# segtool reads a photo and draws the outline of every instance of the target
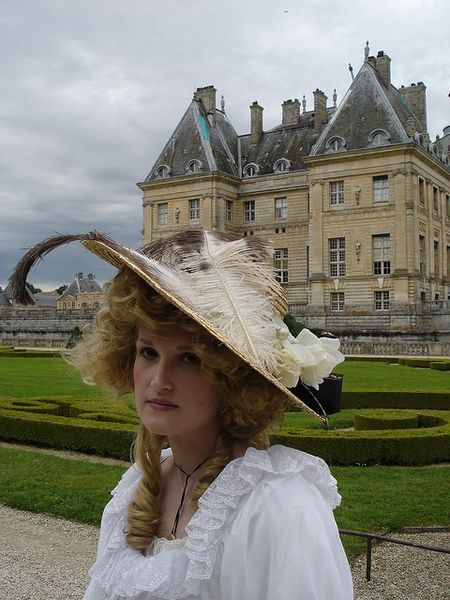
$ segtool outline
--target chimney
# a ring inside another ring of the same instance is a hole
[[[297,124],[299,120],[300,116],[300,103],[298,99],[294,100],[290,99],[285,101],[282,105],[282,124]]]
[[[204,87],[198,88],[194,94],[194,100],[201,102],[204,108],[206,113],[214,112],[216,105],[216,90],[213,85]]]
[[[257,101],[254,101],[250,107],[251,129],[251,134],[250,143],[253,145],[258,143],[261,136],[263,132],[263,107],[260,106]]]
[[[426,87],[423,82],[418,82],[417,84],[413,83],[408,87],[401,86],[399,90],[400,94],[419,121],[421,127],[420,132],[424,134],[427,130],[426,94]]]
[[[327,97],[321,90],[317,89],[313,92],[314,98],[314,129],[317,133],[321,129],[323,124],[327,121],[327,113],[326,109]]]
[[[375,67],[381,79],[386,87],[389,87],[391,83],[390,66],[391,59],[388,55],[384,54],[384,51],[379,51],[375,60]]]

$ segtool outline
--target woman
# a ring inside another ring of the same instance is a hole
[[[135,464],[125,473],[103,515],[97,559],[91,571],[92,578],[84,600],[204,599],[213,600],[351,600],[352,592],[351,576],[331,511],[340,501],[333,478],[323,460],[283,446],[269,448],[268,429],[280,419],[287,401],[313,412],[289,391],[301,377],[304,384],[317,386],[341,359],[337,340],[319,340],[305,330],[294,340],[281,320],[287,309],[283,292],[267,265],[271,253],[262,241],[215,232],[189,231],[161,240],[133,252],[98,234],[52,238],[29,252],[18,266],[13,282],[17,299],[24,299],[25,276],[36,259],[60,244],[79,238],[89,249],[121,269],[109,289],[92,334],[77,346],[71,358],[86,380],[119,395],[133,391],[141,424],[134,450]]]

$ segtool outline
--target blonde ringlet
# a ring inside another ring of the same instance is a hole
[[[133,391],[133,370],[137,325],[141,324],[156,333],[166,331],[168,327],[181,328],[192,335],[194,349],[200,356],[205,377],[215,385],[218,393],[220,431],[212,454],[200,471],[197,485],[189,499],[195,508],[199,498],[232,458],[236,442],[262,450],[269,445],[268,429],[281,418],[285,402],[278,391],[210,334],[151,289],[140,277],[130,270],[123,268],[113,280],[108,290],[103,307],[99,310],[93,328],[70,353],[68,360],[80,371],[84,381],[114,393],[118,397]],[[161,479],[160,454],[167,441],[165,437],[154,435],[141,425],[133,449],[133,458],[144,472],[128,509],[128,529],[126,537],[128,545],[144,553],[157,534],[160,515],[158,500]]]

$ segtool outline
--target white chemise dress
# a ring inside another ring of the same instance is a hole
[[[266,450],[248,449],[243,457],[231,461],[224,469],[199,500],[199,507],[186,528],[187,536],[178,540],[154,539],[145,556],[126,545],[124,532],[127,528],[127,508],[142,474],[135,464],[124,474],[103,514],[96,562],[90,571],[91,581],[83,600],[351,600],[353,596],[350,570],[339,536],[332,511],[340,502],[335,481],[323,459],[283,446],[274,446]],[[163,458],[171,451],[165,450]]]

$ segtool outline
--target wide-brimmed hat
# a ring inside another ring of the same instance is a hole
[[[300,379],[306,386],[317,387],[344,358],[339,351],[339,340],[317,337],[305,328],[295,339],[282,320],[287,311],[287,301],[282,287],[275,277],[272,265],[272,250],[266,241],[253,236],[241,237],[220,231],[187,230],[143,246],[136,252],[95,231],[78,235],[58,235],[47,239],[30,249],[19,262],[10,280],[14,299],[17,303],[28,304],[32,302],[25,285],[28,272],[36,262],[55,248],[73,241],[79,241],[92,252],[118,269],[127,268],[139,275],[149,286],[169,302],[200,325],[280,391],[291,404],[325,421],[327,416],[318,414],[288,389],[295,387]]]

